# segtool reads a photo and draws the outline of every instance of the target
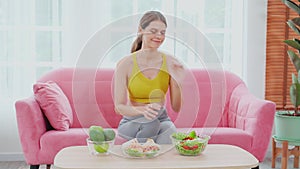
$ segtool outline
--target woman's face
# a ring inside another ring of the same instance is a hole
[[[156,20],[158,21],[153,21],[144,29],[140,29],[140,34],[141,32],[143,37],[142,40],[143,41],[142,48],[145,49],[156,49],[160,47],[160,46],[163,42],[165,38],[166,26],[162,21]]]

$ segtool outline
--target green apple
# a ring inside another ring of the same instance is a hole
[[[94,147],[95,150],[100,153],[106,153],[108,151],[109,145],[108,143],[103,143],[101,144],[95,144]]]

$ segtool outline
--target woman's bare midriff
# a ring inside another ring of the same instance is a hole
[[[153,102],[151,103],[143,103],[130,101],[130,103],[129,104],[133,106],[144,106],[148,104],[155,104]],[[159,105],[164,106],[164,102],[155,102],[157,104],[161,104]]]

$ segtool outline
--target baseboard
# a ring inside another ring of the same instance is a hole
[[[0,161],[25,161],[25,159],[23,153],[0,153]]]

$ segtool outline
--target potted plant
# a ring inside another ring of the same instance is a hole
[[[292,74],[292,83],[290,87],[290,100],[294,107],[294,110],[290,111],[280,111],[276,113],[275,120],[275,136],[280,140],[286,140],[292,143],[300,143],[300,132],[298,131],[300,127],[300,114],[299,110],[300,102],[300,60],[299,56],[300,50],[300,40],[296,38],[292,39],[284,40],[284,43],[292,48],[287,51],[288,55],[296,70],[299,75]],[[300,6],[295,3],[291,0],[281,0],[284,4],[298,14],[298,16],[287,21],[288,26],[298,35],[300,36],[300,29],[299,31],[300,23]]]

